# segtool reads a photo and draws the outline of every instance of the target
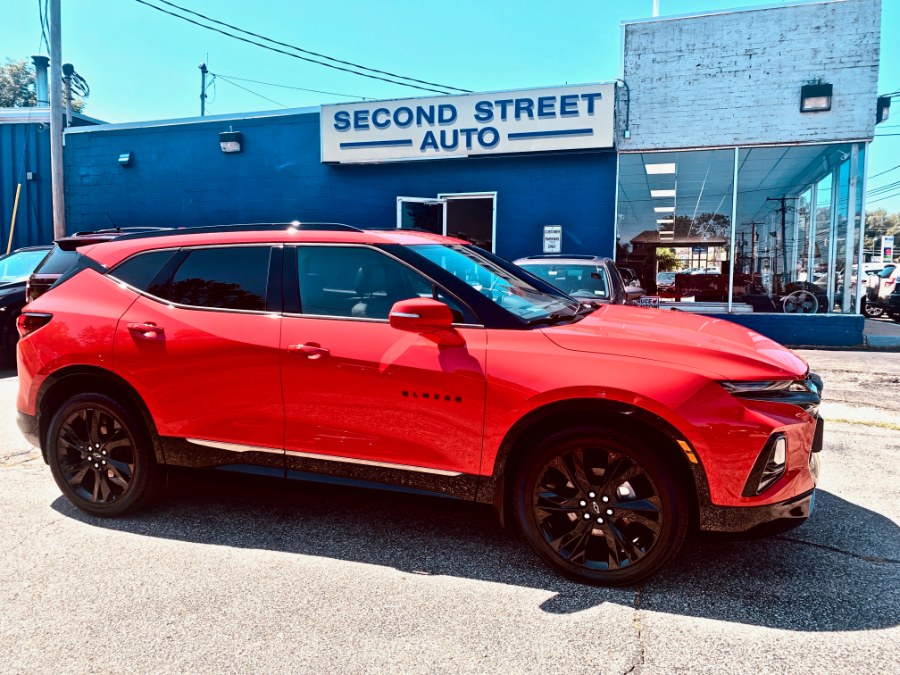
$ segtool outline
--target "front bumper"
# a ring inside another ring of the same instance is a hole
[[[711,505],[701,510],[700,530],[706,532],[730,533],[751,536],[772,535],[792,529],[804,523],[810,515],[814,502],[815,489],[782,502],[762,506],[742,507],[726,507]]]

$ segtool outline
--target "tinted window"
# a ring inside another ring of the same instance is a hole
[[[300,286],[301,312],[305,314],[376,319],[387,319],[392,305],[399,300],[423,297],[437,299],[449,305],[454,313],[454,320],[460,322],[464,319],[459,304],[449,298],[426,279],[392,258],[373,249],[359,247],[301,246],[296,248]]]
[[[55,246],[45,260],[35,269],[35,273],[44,274],[60,274],[66,272],[72,265],[75,261],[77,255],[75,251],[66,251]]]
[[[175,255],[176,251],[169,250],[167,251],[154,251],[136,255],[123,262],[110,271],[110,275],[140,290],[146,290],[165,264]]]
[[[176,303],[201,307],[262,311],[266,309],[266,296],[271,248],[266,246],[250,247],[230,247],[192,250],[177,270],[167,288],[157,285],[150,291]]]

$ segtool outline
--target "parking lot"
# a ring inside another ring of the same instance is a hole
[[[108,521],[84,516],[61,497],[46,466],[15,429],[15,373],[0,378],[0,672],[307,672],[824,673],[900,672],[900,395],[900,353],[804,351],[803,355],[825,379],[827,431],[815,511],[806,525],[774,539],[749,542],[697,541],[666,572],[637,588],[600,589],[569,583],[544,567],[516,532],[500,530],[488,509],[454,501],[320,484],[284,484],[218,472],[171,475],[165,502],[140,516]]]

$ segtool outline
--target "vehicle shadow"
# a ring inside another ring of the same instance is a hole
[[[218,472],[178,472],[172,472],[163,503],[134,517],[111,520],[87,516],[60,496],[51,506],[63,515],[98,527],[194,543],[278,551],[386,566],[414,574],[451,576],[547,590],[555,594],[540,606],[546,613],[570,614],[608,602],[635,607],[635,588],[597,588],[574,583],[553,573],[533,554],[519,533],[499,528],[489,507],[451,500],[315,483],[291,483]],[[819,490],[814,516],[803,526],[775,539],[741,542],[727,542],[702,539],[693,543],[669,568],[641,586],[640,610],[712,619],[799,631],[850,631],[886,628],[900,624],[900,529],[890,519]]]

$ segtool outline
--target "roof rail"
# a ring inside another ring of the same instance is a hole
[[[227,232],[274,231],[283,231],[289,228],[307,231],[346,231],[361,232],[361,229],[349,225],[338,223],[307,223],[295,221],[290,223],[264,223],[223,225],[188,227],[179,227],[157,231],[125,234],[117,239],[117,240],[193,234],[203,234]]]

